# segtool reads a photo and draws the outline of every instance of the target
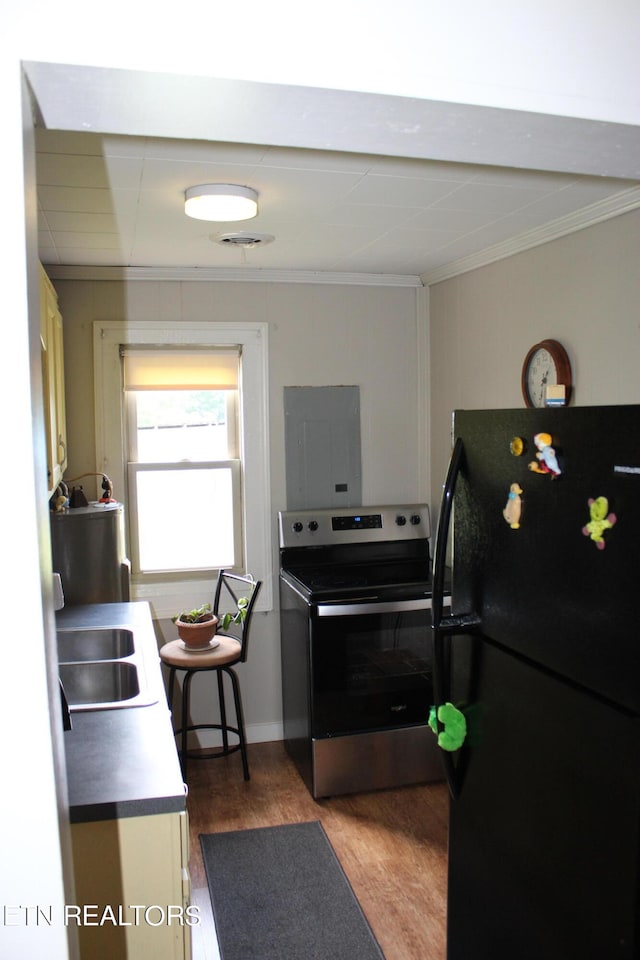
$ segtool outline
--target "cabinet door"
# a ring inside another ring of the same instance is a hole
[[[156,960],[184,960],[190,956],[190,918],[186,911],[189,892],[187,853],[185,846],[186,813],[170,813],[85,823],[71,824],[76,902],[79,911],[78,933],[82,960],[113,960],[117,958],[152,958]],[[69,925],[75,925],[71,915]]]
[[[40,277],[40,325],[45,427],[47,466],[47,489],[50,496],[59,484],[67,465],[63,330],[62,318],[58,308],[56,293],[42,267]]]
[[[51,337],[53,352],[52,356],[54,389],[53,397],[55,424],[54,462],[61,479],[67,465],[66,418],[65,395],[63,333],[63,324],[61,315],[56,305],[55,310],[51,310]]]
[[[54,482],[54,465],[55,459],[54,438],[56,434],[55,421],[55,408],[52,403],[53,391],[53,380],[52,359],[53,353],[50,332],[49,295],[47,278],[41,269],[40,284],[40,328],[44,418],[47,471],[47,490],[50,496],[58,482]]]

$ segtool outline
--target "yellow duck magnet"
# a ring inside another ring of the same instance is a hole
[[[522,504],[521,495],[523,494],[523,490],[517,482],[511,484],[506,505],[503,511],[503,517],[512,529],[519,529],[521,516]]]

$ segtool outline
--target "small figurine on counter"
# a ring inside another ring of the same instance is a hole
[[[531,471],[542,474],[549,474],[554,479],[560,476],[561,472],[554,448],[551,446],[552,438],[550,434],[546,433],[539,433],[534,436],[534,442],[537,449],[536,460],[529,463],[528,467]]]
[[[102,481],[101,485],[102,489],[102,494],[99,501],[101,503],[112,503],[116,502],[113,496],[113,486],[111,481],[107,475],[102,475]]]
[[[50,502],[51,509],[56,513],[63,512],[69,507],[69,493],[67,485],[62,480],[56,489],[56,490]]]
[[[590,520],[582,529],[582,533],[592,539],[598,549],[603,550],[606,546],[603,535],[606,530],[611,529],[617,521],[617,516],[613,513],[608,513],[608,499],[603,496],[596,498],[589,498],[588,503],[590,511]]]
[[[522,504],[521,496],[523,491],[518,483],[515,482],[511,484],[506,505],[503,511],[503,517],[512,529],[520,529],[520,523]]]

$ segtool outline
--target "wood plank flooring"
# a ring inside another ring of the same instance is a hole
[[[239,753],[224,759],[190,762],[188,805],[191,835],[190,864],[193,903],[200,907],[201,925],[192,928],[193,960],[214,960],[218,957],[207,885],[200,849],[199,834],[320,819],[384,953],[386,960],[445,960],[446,868],[449,796],[443,783],[407,787],[314,801],[280,742],[249,745],[250,782],[243,781]]]

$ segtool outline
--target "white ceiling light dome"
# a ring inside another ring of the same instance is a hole
[[[197,186],[189,187],[185,192],[185,215],[197,219],[222,222],[226,222],[251,219],[258,214],[258,192],[249,187],[229,184],[205,184]]]

